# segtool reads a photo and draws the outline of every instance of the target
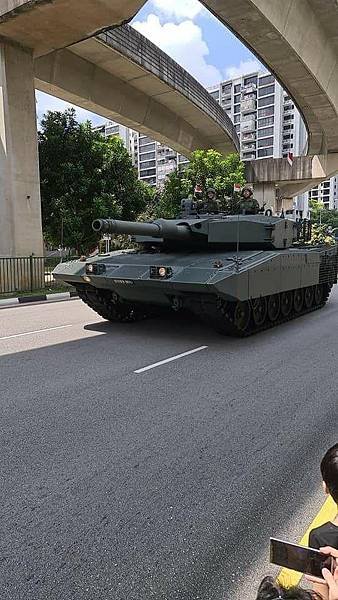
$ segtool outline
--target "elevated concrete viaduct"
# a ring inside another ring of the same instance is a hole
[[[142,132],[172,147],[187,157],[197,148],[214,148],[224,154],[238,150],[239,144],[237,134],[231,120],[203,87],[182,68],[143,36],[129,26],[123,26],[35,60],[35,88],[56,96]]]

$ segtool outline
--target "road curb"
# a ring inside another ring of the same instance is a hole
[[[19,297],[15,298],[11,298],[0,300],[0,309],[32,303],[55,302],[63,301],[72,299],[78,297],[78,294],[75,290],[70,292],[59,293],[51,294]]]

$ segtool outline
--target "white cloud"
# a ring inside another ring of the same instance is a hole
[[[42,117],[48,110],[53,111],[63,111],[69,108],[75,108],[76,112],[76,117],[78,121],[82,122],[88,120],[92,121],[93,124],[96,125],[106,120],[105,118],[88,111],[52,96],[39,91],[36,93],[37,107],[37,112],[38,122],[40,122]]]
[[[239,65],[235,66],[235,65],[225,68],[225,75],[226,79],[233,79],[263,69],[262,65],[258,61],[254,59],[249,59],[245,61],[241,61]]]
[[[207,12],[205,8],[202,6],[198,0],[152,0],[152,5],[160,14],[165,15],[170,17],[174,17],[179,20],[187,18],[190,19],[194,19],[198,15],[203,12]]]
[[[209,49],[203,37],[201,28],[190,20],[186,20],[178,24],[171,22],[167,22],[162,25],[157,15],[150,14],[145,22],[137,21],[133,23],[133,27],[159,47],[175,60],[179,64],[205,86],[209,86],[215,84],[223,79],[222,74],[219,69],[212,65],[207,63],[207,57],[209,54]]]

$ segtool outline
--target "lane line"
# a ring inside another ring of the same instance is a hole
[[[172,362],[184,357],[195,353],[206,349],[209,347],[207,346],[202,346],[191,350],[172,357],[163,360],[158,362],[142,368],[134,371],[134,373],[139,374],[158,367],[165,364]]]
[[[337,508],[332,498],[329,496],[312,522],[303,536],[298,545],[308,546],[309,540],[309,535],[311,530],[322,525],[327,522],[334,520],[337,514]],[[282,568],[278,576],[278,583],[287,588],[297,586],[300,582],[303,576],[303,574],[287,568]]]
[[[30,335],[42,333],[56,330],[68,328],[74,326],[70,324],[71,325],[66,325],[49,328],[34,331],[21,333],[19,334],[15,334],[7,336],[1,337],[0,340],[6,340],[20,337]]]

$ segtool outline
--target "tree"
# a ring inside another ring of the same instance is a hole
[[[233,194],[233,189],[234,183],[245,184],[244,165],[241,161],[238,154],[231,154],[225,157],[215,150],[198,150],[193,153],[191,160],[184,172],[182,173],[175,171],[169,174],[166,179],[162,190],[158,204],[154,207],[154,215],[169,218],[176,216],[179,212],[181,199],[193,195],[196,184],[200,184],[203,190],[204,199],[205,198],[208,187],[216,188],[217,196],[221,203],[222,208],[231,210],[232,206],[231,198]]]
[[[39,145],[42,210],[44,235],[47,242],[55,247],[59,245],[61,240],[61,228],[63,228],[63,245],[75,249],[79,253],[86,253],[97,244],[97,235],[92,230],[91,223],[95,218],[106,217],[133,219],[143,210],[152,197],[153,193],[150,187],[138,180],[130,157],[121,140],[117,138],[104,139],[98,132],[93,131],[90,122],[80,123],[76,121],[74,108],[61,112],[47,112],[41,123],[41,130],[38,137]]]
[[[313,200],[310,201],[311,219],[313,223],[320,224],[324,225],[328,227],[332,227],[333,229],[338,228],[338,210],[332,209],[330,210],[324,207],[323,203]]]

